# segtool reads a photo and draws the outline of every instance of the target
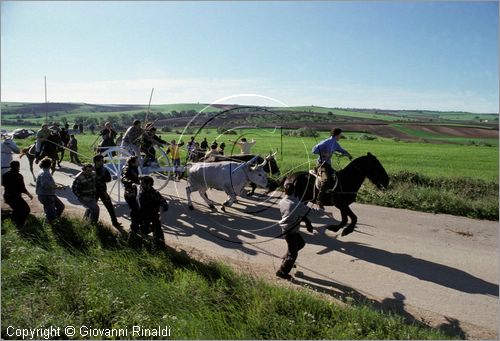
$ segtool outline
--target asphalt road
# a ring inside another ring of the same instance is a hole
[[[323,228],[324,224],[332,223],[327,217],[311,218],[316,228],[313,234],[303,232],[307,245],[299,254],[293,284],[313,289],[345,302],[353,300],[364,300],[424,323],[449,329],[468,338],[498,339],[499,267],[498,247],[499,227],[498,222],[477,220],[440,214],[432,214],[353,203],[352,208],[359,218],[355,232],[344,237]],[[274,238],[282,232],[276,222],[280,219],[278,204],[280,192],[243,199],[225,212],[209,210],[197,193],[193,194],[195,211],[188,211],[185,196],[185,181],[170,181],[162,192],[170,203],[170,210],[161,215],[166,242],[190,252],[201,253],[210,258],[228,261],[256,274],[273,279],[287,246],[283,238]],[[55,181],[69,186],[78,170],[75,165],[63,163],[64,167],[55,174]],[[69,211],[79,212],[78,202],[70,190],[66,189],[59,192]],[[117,205],[119,219],[127,229],[129,225],[127,204]],[[33,181],[24,157],[21,168],[29,190],[34,193]],[[221,204],[226,197],[220,192],[209,189],[208,196]],[[105,209],[101,204],[101,220],[110,221]],[[341,214],[334,208],[329,208],[339,220]],[[31,203],[36,206],[36,199]]]

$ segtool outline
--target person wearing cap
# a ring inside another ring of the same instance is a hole
[[[101,130],[99,134],[101,136],[102,140],[100,144],[99,145],[99,152],[102,153],[109,147],[116,146],[115,141],[114,141],[117,135],[117,132],[113,129],[111,123],[106,121],[104,129]]]
[[[125,133],[122,140],[121,145],[122,148],[132,151],[134,155],[138,157],[139,165],[141,164],[141,150],[140,143],[141,135],[143,134],[143,130],[140,125],[141,124],[140,120],[134,120],[133,125],[128,128]]]
[[[154,181],[152,177],[148,176],[140,176],[140,186],[138,190],[138,205],[141,212],[141,231],[147,234],[152,231],[155,238],[155,242],[160,246],[164,246],[165,241],[163,232],[161,226],[160,207],[164,211],[168,211],[168,204],[164,197],[155,189],[153,187]]]
[[[342,129],[336,128],[331,131],[331,137],[324,140],[315,145],[312,150],[313,153],[318,155],[316,171],[320,178],[321,185],[320,187],[318,196],[319,202],[323,202],[326,198],[327,190],[333,188],[334,174],[334,170],[331,164],[331,158],[335,153],[339,153],[347,157],[352,161],[352,157],[349,152],[343,149],[338,142],[342,135]]]
[[[287,244],[287,252],[283,258],[282,264],[276,274],[278,277],[289,280],[293,277],[289,273],[292,269],[298,256],[298,252],[305,246],[305,242],[299,231],[301,221],[311,213],[319,217],[325,215],[333,219],[333,214],[325,211],[321,208],[317,209],[308,206],[302,202],[295,192],[295,186],[291,183],[285,183],[284,188],[285,194],[284,198],[279,201],[279,206],[282,219],[279,221],[279,225],[282,229],[283,234]],[[313,232],[312,227],[307,229],[309,232]]]
[[[48,124],[42,124],[41,129],[37,132],[36,136],[35,153],[35,163],[38,164],[40,157],[41,151],[43,147],[43,145],[48,139],[51,133],[51,131],[48,126]]]
[[[112,181],[111,175],[108,169],[104,165],[104,159],[103,155],[99,154],[93,157],[94,166],[94,170],[96,175],[96,201],[101,200],[109,214],[113,226],[119,229],[123,226],[118,222],[113,204],[109,195],[107,192],[107,187],[106,183]]]
[[[55,182],[50,171],[50,168],[53,160],[45,156],[40,162],[41,171],[37,174],[36,181],[36,192],[39,201],[43,206],[47,221],[51,223],[62,215],[65,207],[61,200],[56,196],[55,191],[60,188]]]
[[[2,175],[2,185],[5,189],[3,195],[5,201],[12,209],[12,219],[17,226],[23,226],[30,212],[30,207],[22,197],[22,194],[26,194],[32,201],[33,197],[28,191],[25,186],[24,180],[22,174],[20,174],[20,162],[16,160],[12,160],[9,164],[10,168],[7,172]]]
[[[93,169],[93,164],[87,163],[82,167],[82,171],[76,175],[72,185],[72,190],[77,198],[86,209],[84,217],[89,219],[93,223],[97,223],[99,216],[99,206],[97,205],[96,186],[96,175]]]

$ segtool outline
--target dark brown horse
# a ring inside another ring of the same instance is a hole
[[[56,166],[56,162],[58,162],[60,168],[60,163],[59,159],[58,154],[61,149],[61,139],[58,133],[52,132],[49,137],[47,141],[45,141],[44,145],[40,154],[40,158],[46,157],[46,156],[52,159],[51,170],[53,175],[55,171]],[[33,163],[35,159],[35,145],[37,144],[33,144],[21,150],[20,158],[26,155],[28,159],[31,173],[32,173],[34,181],[37,181],[33,171]]]
[[[357,193],[366,177],[380,189],[386,188],[389,183],[389,178],[384,168],[377,158],[369,152],[367,155],[357,158],[350,163],[342,170],[336,173],[338,179],[338,183],[331,195],[327,196],[326,202],[318,202],[317,197],[318,190],[315,184],[317,177],[307,172],[297,172],[290,175],[285,178],[281,183],[294,183],[296,195],[300,197],[303,202],[313,201],[324,206],[335,206],[340,210],[342,218],[341,224],[331,226],[327,228],[335,232],[347,225],[348,217],[351,218],[351,223],[342,231],[342,237],[353,232],[357,221],[357,217],[348,206],[356,200]],[[309,219],[305,218],[304,221],[308,227],[311,227]]]

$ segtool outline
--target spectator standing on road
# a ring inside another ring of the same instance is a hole
[[[40,166],[41,170],[36,177],[36,193],[40,202],[43,206],[47,221],[51,223],[61,216],[64,210],[65,206],[55,194],[56,189],[60,188],[55,182],[50,172],[50,167],[52,163],[52,159],[46,157],[40,161]]]
[[[23,177],[20,173],[20,161],[12,160],[9,165],[10,169],[2,175],[2,186],[5,187],[3,196],[5,201],[12,209],[12,219],[17,226],[23,226],[30,212],[30,207],[22,197],[22,194],[26,194],[32,201],[33,197],[26,188]]]
[[[123,226],[118,222],[113,204],[109,195],[107,192],[107,187],[106,183],[112,181],[111,175],[108,169],[104,165],[104,157],[100,154],[94,156],[93,160],[94,164],[94,169],[96,176],[96,200],[101,200],[108,212],[110,216],[113,226],[119,229]]]
[[[97,205],[96,186],[96,175],[93,169],[93,165],[89,163],[84,165],[81,172],[77,174],[73,183],[72,188],[73,193],[75,194],[77,198],[86,209],[84,217],[89,219],[94,224],[98,222],[99,214],[99,206]]]

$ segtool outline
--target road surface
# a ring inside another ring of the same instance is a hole
[[[313,234],[303,232],[307,245],[299,254],[293,285],[308,287],[342,301],[365,300],[377,306],[395,311],[409,319],[451,330],[455,333],[470,338],[497,339],[499,291],[498,222],[477,220],[440,214],[433,214],[353,203],[352,208],[359,218],[355,232],[343,237],[321,227],[330,222],[327,217],[312,219],[316,228]],[[281,192],[275,192],[270,196],[246,197],[225,212],[209,210],[197,193],[193,194],[195,211],[188,210],[185,198],[185,180],[178,182],[170,181],[162,192],[170,203],[170,210],[161,215],[166,242],[188,252],[202,254],[212,259],[220,259],[240,266],[258,275],[274,279],[274,273],[279,267],[287,246],[283,238],[274,238],[282,232],[276,223],[280,218],[278,203]],[[70,186],[79,167],[65,162],[55,175],[56,182]],[[82,209],[69,189],[58,192],[69,209]],[[34,193],[33,181],[24,158],[20,164],[29,190]],[[123,225],[128,229],[128,206],[117,204],[117,212]],[[207,194],[218,203],[224,202],[225,194],[211,189]],[[105,209],[101,204],[101,220],[111,221]],[[338,220],[341,216],[336,209],[330,208]]]

